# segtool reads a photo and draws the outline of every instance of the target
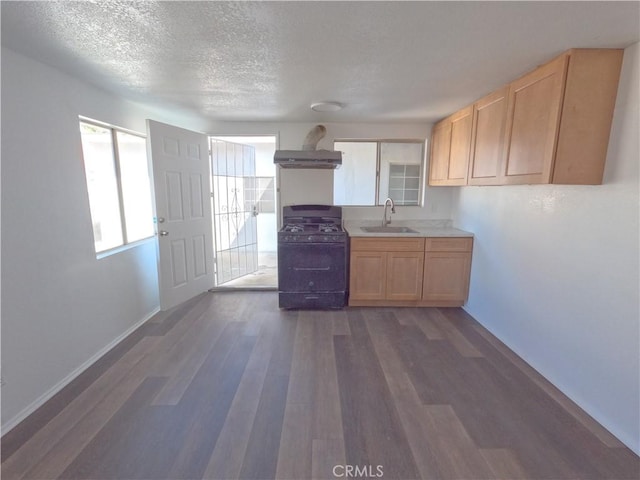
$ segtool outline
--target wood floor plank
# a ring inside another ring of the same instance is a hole
[[[39,429],[48,423],[69,406],[69,398],[76,398],[88,389],[117,362],[122,362],[122,360],[132,348],[139,348],[139,343],[144,339],[145,335],[143,328],[139,328],[94,363],[32,414],[29,417],[29,421],[22,422],[8,432],[4,432],[1,441],[1,448],[3,461],[11,457],[20,447],[37,434]],[[161,323],[162,315],[157,314],[151,320]]]
[[[288,388],[275,478],[294,478],[298,479],[309,478],[311,471],[312,429],[314,398],[314,385],[316,374],[316,358],[314,347],[316,341],[315,330],[315,325],[322,313],[310,311],[300,312],[295,334]]]
[[[314,439],[312,442],[312,461],[311,478],[314,480],[334,480],[339,475],[344,472],[338,466],[346,466],[346,460],[343,439]]]
[[[530,478],[513,451],[507,448],[501,449],[480,449],[480,453],[484,457],[491,469],[494,475],[494,478],[505,479],[518,480]]]
[[[118,411],[64,471],[54,476],[69,479],[105,478],[112,479],[124,478],[127,474],[120,469],[124,466],[122,459],[135,445],[133,441],[135,437],[129,433],[136,430],[136,426],[141,419],[140,413],[161,387],[166,379],[149,377],[145,379]],[[25,478],[54,478],[41,471],[30,471]]]
[[[603,428],[596,429],[586,413],[579,414],[580,409],[516,355],[505,347],[499,348],[502,344],[488,341],[482,335],[477,323],[463,311],[447,310],[445,314],[482,351],[488,363],[484,364],[484,370],[489,372],[496,384],[503,383],[496,391],[502,391],[503,405],[510,399],[518,399],[517,409],[510,407],[512,413],[502,415],[526,422],[526,426],[518,430],[520,434],[514,436],[513,445],[518,446],[523,463],[529,469],[544,471],[554,462],[558,465],[553,474],[559,478],[576,476],[587,478],[607,476],[607,472],[615,474],[615,478],[633,478],[640,471],[637,456],[631,454],[627,448],[614,447],[609,450],[607,455],[601,455],[606,444],[596,432]],[[543,441],[535,442],[526,441],[536,434]],[[582,457],[585,450],[600,453]],[[466,413],[469,423],[474,420]],[[523,436],[522,431],[531,432]]]
[[[203,477],[210,479],[227,479],[238,478],[246,451],[264,383],[271,354],[273,340],[270,330],[265,328],[261,330],[248,362],[236,394],[207,466]],[[266,314],[264,320],[266,322],[274,321],[274,314]]]
[[[484,327],[471,318],[463,309],[453,309],[445,313],[448,318],[459,319],[468,323],[468,328],[472,329],[478,333],[483,339],[534,382],[544,391],[564,408],[596,436],[607,446],[613,448],[626,448],[624,444],[614,436],[607,430],[541,375],[520,357],[494,336]]]
[[[226,324],[221,321],[213,320],[207,317],[205,312],[199,320],[168,354],[165,361],[158,361],[155,367],[156,374],[168,377],[168,381],[154,400],[153,405],[177,405],[182,398],[186,390],[199,370],[223,331]]]
[[[279,448],[286,401],[286,394],[289,378],[283,375],[268,375],[265,381],[250,436],[242,466],[238,478],[250,480],[261,480],[267,478],[275,478],[279,453]]]
[[[330,312],[330,317],[332,325],[333,335],[350,335],[349,323],[347,314],[345,310],[335,310]]]
[[[431,309],[426,309],[425,312],[426,316],[431,320],[458,351],[463,357],[482,357],[482,353],[468,341],[464,335],[452,324],[442,312],[443,309],[437,308],[433,308]]]
[[[13,479],[120,479],[160,480],[189,479],[348,478],[347,467],[375,476],[379,464],[385,479],[637,480],[640,476],[640,459],[459,308],[348,308],[337,311],[290,311],[278,309],[276,292],[218,292],[203,295],[156,317],[132,334],[2,440],[2,477]]]
[[[437,450],[440,454],[436,456],[438,467],[444,478],[455,479],[473,478],[478,479],[490,479],[494,477],[490,467],[467,433],[463,425],[450,405],[424,405],[423,410],[426,420],[427,435],[435,440]]]
[[[435,308],[427,308],[421,309],[410,309],[409,315],[413,319],[413,323],[423,332],[427,339],[432,340],[443,340],[447,338],[443,332],[433,320],[434,315],[431,311]]]
[[[284,414],[276,473],[274,478],[281,479],[297,479],[302,480],[311,478],[312,468],[312,433],[313,415],[311,403],[287,403]]]
[[[215,307],[211,298],[199,302],[183,314],[182,320],[179,327],[174,323],[175,332],[174,340],[166,344],[166,348],[162,352],[158,351],[156,353],[157,360],[164,359],[162,362],[157,361],[150,370],[150,374],[160,374],[171,377],[176,374],[181,365],[185,355],[184,350],[190,347],[195,337],[202,336],[203,330],[211,323],[216,323],[211,321],[211,311]]]
[[[30,439],[32,444],[46,432],[39,432],[33,427],[47,425],[64,410],[70,411],[72,418],[63,417],[53,422],[54,430],[60,435],[65,432],[58,425],[69,428],[73,425],[73,420],[78,419],[85,410],[82,405],[75,403],[69,406],[68,398],[76,399],[82,393],[94,401],[98,401],[100,396],[98,392],[106,385],[114,381],[113,376],[125,374],[130,365],[131,358],[136,362],[141,359],[137,356],[140,351],[146,352],[146,345],[154,344],[157,349],[156,341],[148,338],[147,335],[158,336],[158,327],[166,333],[180,320],[184,324],[184,315],[199,303],[210,301],[205,293],[169,311],[158,313],[144,325],[131,334],[79,376],[32,415],[29,422],[24,422],[2,437],[3,463]],[[46,449],[36,446],[33,450],[40,455],[46,453]],[[3,471],[12,472],[11,463],[5,463]],[[111,369],[117,363],[125,368]],[[46,441],[50,444],[55,443],[55,437]],[[28,453],[27,457],[33,461],[34,456]],[[150,323],[152,328],[147,328]],[[170,338],[164,341],[170,342]],[[101,381],[94,385],[97,380]]]
[[[361,310],[349,311],[351,336],[334,336],[334,345],[338,375],[347,463],[353,465],[364,465],[383,466],[386,475],[391,478],[416,479],[419,474],[392,398],[379,363],[374,351]]]
[[[416,324],[415,319],[416,308],[402,308],[400,309],[395,309],[393,312],[399,324],[403,326],[413,326]]]
[[[48,425],[34,437],[35,441],[25,453],[31,460],[26,461],[33,463],[33,456],[40,455],[40,462],[30,475],[36,475],[40,471],[46,471],[44,478],[53,478],[60,474],[74,458],[77,453],[98,433],[149,373],[160,358],[170,350],[172,345],[185,334],[197,316],[189,314],[195,308],[203,308],[210,299],[200,296],[195,300],[187,303],[188,309],[180,308],[176,310],[183,316],[180,324],[170,315],[173,327],[166,330],[165,337],[153,336],[142,339],[135,348],[131,349],[123,358],[128,360],[116,364],[91,386],[83,396],[76,398],[83,400],[78,405],[75,401]],[[11,472],[11,465],[3,463],[3,472]],[[57,440],[47,436],[49,431],[58,433]],[[42,449],[42,442],[46,442],[46,447]]]
[[[8,458],[3,457],[2,474],[3,478],[23,478],[26,473],[40,462],[46,465],[38,468],[54,468],[48,465],[52,461],[59,469],[53,470],[50,478],[54,478],[56,470],[60,473],[67,465],[61,464],[61,458],[72,461],[77,448],[81,447],[92,438],[140,383],[143,379],[134,373],[135,367],[145,360],[149,354],[160,342],[160,337],[147,337],[126,353],[121,360],[88,387],[85,392],[69,401],[66,408],[40,429]],[[63,457],[58,453],[50,453],[54,446],[68,453]]]
[[[206,469],[230,408],[256,340],[256,338],[242,335],[242,330],[238,328],[237,337],[222,363],[206,361],[207,371],[200,370],[198,375],[203,379],[199,389],[199,395],[203,397],[196,409],[188,403],[179,406],[197,412],[189,429],[182,441],[182,447],[175,461],[169,474],[169,478],[201,478]],[[199,379],[194,379],[194,383],[198,382]]]
[[[255,480],[275,477],[279,453],[279,448],[285,409],[298,316],[297,312],[282,311],[272,324],[266,325],[272,332],[274,338],[273,349],[253,425],[239,477],[244,479]]]
[[[314,353],[314,346],[316,341],[315,334],[315,329],[316,315],[312,312],[301,312],[299,317],[294,341],[287,397],[287,404],[302,404],[311,405],[313,401],[316,361]]]
[[[313,428],[313,438],[330,442],[331,447],[329,451],[341,458],[345,457],[344,448],[342,415],[337,370],[334,347],[334,331],[331,325],[321,318],[316,322],[315,329],[316,334],[313,351],[315,356],[316,364],[314,379],[314,386],[313,415],[314,419]]]
[[[438,466],[437,456],[440,452],[432,446],[434,439],[427,434],[428,430],[424,424],[425,420],[422,410],[423,406],[406,372],[402,361],[386,336],[371,334],[373,345],[380,362],[387,383],[396,403],[400,419],[409,442],[410,447],[418,469],[422,478],[442,478],[443,476]]]

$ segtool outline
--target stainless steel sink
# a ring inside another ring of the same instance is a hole
[[[389,234],[393,233],[397,234],[398,233],[420,233],[410,228],[402,226],[371,226],[367,227],[359,227],[364,231],[370,233],[389,233]]]

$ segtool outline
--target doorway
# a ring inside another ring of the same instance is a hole
[[[275,135],[235,135],[210,137],[212,168],[212,194],[215,259],[215,289],[277,289],[277,230],[276,169],[273,160],[277,139]]]

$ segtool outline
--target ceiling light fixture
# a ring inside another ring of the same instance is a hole
[[[310,108],[317,112],[335,112],[340,110],[343,108],[343,104],[336,102],[320,102],[311,104]]]

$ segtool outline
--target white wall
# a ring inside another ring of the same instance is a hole
[[[127,102],[75,80],[55,70],[2,48],[2,377],[6,384],[2,386],[2,424],[4,432],[38,404],[106,347],[153,313],[159,306],[156,264],[156,249],[154,240],[97,261],[94,249],[87,190],[82,163],[78,115],[82,115],[145,133],[145,118],[150,117],[195,129],[206,126],[173,111],[171,116]]]
[[[276,134],[279,139],[279,148],[299,149],[307,133],[316,124],[222,123],[203,119],[181,110],[166,111],[129,102],[72,78],[54,69],[2,48],[2,379],[2,425],[4,433],[154,312],[159,307],[155,240],[97,260],[94,252],[88,197],[82,164],[78,114],[140,132],[145,132],[147,118],[215,135],[238,134]],[[296,170],[280,178],[281,200],[285,203],[332,203],[332,172]],[[430,129],[423,125],[326,124],[329,132],[318,147],[331,149],[334,138],[425,138]],[[449,216],[450,194],[447,189],[439,189],[426,209],[413,207],[399,208],[398,218],[424,217],[435,211],[445,217]],[[374,209],[345,209],[345,216],[370,215],[376,219],[379,212]]]
[[[637,453],[640,449],[639,326],[639,130],[639,43],[626,50],[611,135],[604,181],[602,186],[532,186],[466,187],[455,189],[453,213],[455,226],[476,233],[468,312]]]

